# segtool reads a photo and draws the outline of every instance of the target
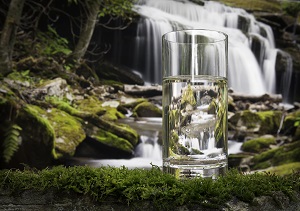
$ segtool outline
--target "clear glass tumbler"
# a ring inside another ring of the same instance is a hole
[[[163,98],[162,102],[163,110],[163,171],[174,175],[179,178],[196,177],[202,177],[215,179],[220,175],[225,175],[228,167],[228,121],[227,117],[228,109],[227,103],[228,93],[227,79],[228,65],[228,36],[222,32],[202,29],[173,31],[162,35],[162,46]]]

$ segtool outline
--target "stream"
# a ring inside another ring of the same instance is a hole
[[[134,158],[128,159],[101,159],[79,158],[74,158],[72,161],[72,165],[86,165],[94,167],[109,166],[116,167],[120,167],[124,166],[129,169],[140,168],[146,169],[150,169],[153,165],[161,167],[162,165],[162,147],[160,143],[160,134],[162,126],[162,119],[160,118],[146,117],[148,118],[140,118],[136,119],[132,118],[121,119],[120,122],[125,123],[129,125],[136,130],[140,136],[140,143],[136,146],[134,154]],[[232,140],[228,140],[228,154],[236,154],[242,152],[241,147],[242,143]]]

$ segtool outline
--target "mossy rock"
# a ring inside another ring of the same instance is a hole
[[[57,155],[55,151],[55,132],[49,121],[42,116],[47,112],[37,106],[30,105],[26,105],[23,109],[20,110],[18,117],[15,121],[22,129],[20,133],[22,141],[19,146],[19,149],[15,153],[12,158],[8,166],[17,168],[21,167],[21,163],[37,168],[44,168],[52,163],[53,159],[57,158]]]
[[[162,117],[162,110],[157,107],[157,106],[152,103],[148,102],[143,102],[139,104],[133,109],[134,114],[135,112],[138,117]]]
[[[287,134],[291,134],[292,135],[294,140],[296,140],[300,139],[300,125],[297,126],[297,122],[299,122],[300,120],[300,110],[297,110],[297,111],[289,113],[285,118],[284,120],[283,127],[282,129],[283,133]]]
[[[300,151],[300,141],[297,141],[281,146],[277,148],[271,149],[261,153],[254,156],[252,160],[253,164],[253,169],[259,169],[259,167],[260,163],[264,162],[268,162],[272,165],[270,166],[275,166],[296,162],[300,162],[300,155],[299,157]]]
[[[238,154],[229,154],[228,157],[228,164],[229,168],[234,168],[239,167],[243,159],[250,157],[251,155],[244,153],[240,153]]]
[[[271,161],[269,160],[262,162],[256,164],[252,169],[253,170],[267,169],[268,168],[272,166]]]
[[[262,112],[257,112],[261,120],[261,124],[259,133],[262,134],[272,134],[277,133],[278,128],[280,127],[280,123],[283,113],[280,111],[260,111]]]
[[[92,138],[93,138],[105,145],[119,149],[125,152],[127,152],[131,154],[133,153],[134,149],[135,146],[129,141],[112,133],[107,131],[100,128],[98,128],[92,136]]]
[[[25,87],[29,87],[32,83],[32,78],[29,76],[30,72],[31,71],[28,70],[24,71],[14,71],[7,76],[7,79],[11,80],[15,83],[16,83]]]
[[[106,110],[102,105],[103,101],[102,103],[98,98],[94,97],[89,97],[82,100],[79,100],[76,104],[75,108],[76,108],[81,111],[93,114],[100,116],[104,114],[105,114]]]
[[[147,99],[143,98],[126,98],[126,96],[124,100],[120,99],[123,101],[122,106],[126,108],[133,109],[139,104],[143,103],[144,102],[148,102]]]
[[[123,118],[126,116],[119,111],[118,112],[117,106],[110,106],[109,104],[105,105],[106,102],[103,102],[98,99],[95,97],[90,97],[77,102],[77,107],[75,108],[81,112],[87,113],[94,114],[98,116],[102,116],[103,119],[111,121],[114,121],[118,119]],[[115,101],[116,102],[119,104],[119,102]]]
[[[266,170],[266,172],[270,172],[270,173],[283,176],[286,175],[290,175],[296,172],[299,172],[300,170],[300,162],[291,162],[293,163],[284,164],[277,166],[271,168]]]
[[[38,106],[28,104],[19,110],[17,118],[13,122],[21,128],[20,133],[20,142],[18,148],[13,155],[10,162],[6,163],[11,167],[19,168],[22,162],[32,167],[43,168],[50,165],[57,158],[72,156],[75,152],[76,148],[85,137],[85,133],[81,126],[81,124],[78,119],[61,110],[54,108],[47,110],[45,110]]]
[[[293,137],[293,140],[299,140],[300,138],[300,124],[296,129],[295,133]]]
[[[257,153],[264,151],[267,149],[269,149],[269,146],[276,143],[275,137],[271,136],[263,136],[261,137],[245,141],[242,145],[241,149],[246,152],[250,152]]]
[[[267,111],[255,112],[248,110],[244,110],[246,111],[242,111],[238,112],[232,116],[229,120],[230,126],[238,129],[243,127],[245,131],[251,132],[255,132],[259,134],[272,134],[276,133],[279,127],[282,115],[282,111]]]
[[[61,110],[54,108],[44,114],[50,123],[54,130],[55,134],[55,152],[58,158],[63,157],[73,156],[75,152],[76,148],[85,138],[85,132],[82,128],[81,122],[76,119],[76,118]]]
[[[46,111],[37,106],[31,105],[27,105],[25,109],[28,112],[32,115],[42,123],[47,126],[47,130],[51,135],[53,132],[54,138],[54,145],[53,158],[59,158],[63,156],[72,156],[75,152],[77,146],[83,141],[85,137],[85,133],[82,128],[81,124],[76,118],[61,110],[54,108]]]

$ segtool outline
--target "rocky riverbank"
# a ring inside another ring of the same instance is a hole
[[[132,158],[134,150],[140,140],[137,132],[127,124],[121,123],[117,120],[129,117],[161,117],[161,87],[157,85],[153,86],[141,86],[115,83],[110,85],[105,85],[106,81],[96,84],[79,77],[70,82],[70,77],[58,77],[51,80],[28,71],[14,72],[1,81],[0,102],[2,120],[1,125],[7,126],[1,128],[4,142],[2,149],[3,155],[2,166],[9,168],[22,168],[23,164],[40,169],[49,166],[58,164],[69,158],[75,156],[99,159],[121,158],[125,159]],[[244,171],[264,170],[271,168],[274,173],[286,174],[300,169],[299,151],[300,137],[300,115],[299,104],[295,103],[287,109],[284,105],[280,104],[282,100],[280,95],[249,96],[236,93],[231,90],[229,94],[229,139],[242,142],[243,153],[230,155],[229,160],[230,167],[236,167]]]
[[[161,86],[145,86],[141,77],[127,68],[114,66],[106,63],[97,65],[92,69],[84,62],[75,66],[65,63],[64,55],[34,57],[29,55],[24,55],[14,62],[14,67],[16,71],[0,79],[0,140],[1,168],[21,168],[25,165],[41,169],[46,167],[63,163],[67,159],[77,156],[90,157],[99,159],[120,158],[128,159],[134,156],[133,152],[140,141],[139,133],[125,123],[121,124],[118,120],[130,117],[161,117]],[[243,152],[235,155],[230,155],[229,161],[230,167],[236,167],[244,171],[252,171],[272,169],[280,174],[290,173],[291,170],[299,170],[299,125],[300,120],[299,101],[299,52],[298,48],[299,42],[298,23],[294,17],[279,9],[276,13],[272,13],[266,9],[257,9],[244,8],[262,21],[271,25],[275,33],[276,45],[291,49],[294,68],[292,80],[293,88],[289,91],[295,100],[290,108],[281,105],[282,101],[281,96],[275,95],[249,96],[237,93],[232,90],[229,94],[229,139],[236,141],[243,142]],[[280,72],[285,70],[286,62],[283,57],[278,57],[276,67],[277,76],[281,81]],[[24,41],[15,45],[18,50],[29,48]],[[292,25],[297,31],[289,30]]]

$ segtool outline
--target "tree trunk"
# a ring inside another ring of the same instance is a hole
[[[93,34],[94,30],[97,20],[101,1],[99,0],[93,0],[95,1],[91,1],[86,4],[87,12],[87,16],[86,21],[83,25],[79,38],[78,42],[71,56],[75,61],[79,61],[84,56],[86,52]]]
[[[0,39],[0,74],[5,75],[12,71],[12,56],[14,44],[18,26],[20,21],[25,0],[11,0],[11,1],[3,28]]]

